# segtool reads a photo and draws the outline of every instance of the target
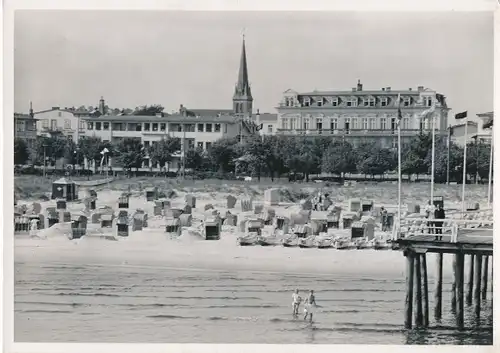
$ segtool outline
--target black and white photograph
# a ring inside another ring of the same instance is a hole
[[[13,14],[13,111],[3,119],[12,120],[13,131],[1,131],[13,144],[13,164],[4,166],[5,173],[13,174],[13,187],[3,192],[14,195],[4,222],[12,222],[13,252],[13,338],[16,343],[308,344],[399,345],[493,345],[493,228],[494,6],[492,11],[287,11],[286,7],[279,11],[231,11],[24,9]]]

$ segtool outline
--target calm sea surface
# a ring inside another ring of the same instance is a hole
[[[86,263],[81,257],[72,261],[43,257],[18,256],[18,252],[28,254],[36,251],[35,245],[31,250],[29,241],[25,241],[22,249],[16,249],[15,276],[15,342],[82,342],[167,343],[252,343],[381,344],[493,344],[491,297],[484,301],[481,316],[478,320],[473,317],[472,308],[466,308],[466,330],[461,332],[454,328],[455,319],[449,308],[450,280],[444,285],[442,322],[435,322],[432,317],[433,299],[430,294],[431,325],[429,329],[405,331],[403,327],[404,289],[404,276],[399,277],[359,273],[355,275],[342,273],[342,269],[335,270],[332,275],[313,275],[290,273],[180,269],[144,262],[140,265]],[[300,288],[304,297],[306,290],[315,289],[318,307],[313,325],[292,317],[291,295],[294,288]],[[379,252],[382,257],[388,252]]]

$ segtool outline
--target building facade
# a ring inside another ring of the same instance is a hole
[[[358,81],[357,86],[350,91],[317,91],[301,93],[291,90],[284,91],[282,99],[277,108],[278,114],[277,135],[299,135],[328,136],[345,138],[355,145],[365,142],[377,142],[383,147],[389,148],[397,146],[397,138],[398,96],[401,100],[400,106],[402,113],[401,129],[402,143],[408,142],[410,138],[421,132],[431,132],[431,119],[420,119],[421,114],[435,104],[436,108],[434,112],[436,133],[444,135],[447,133],[448,115],[449,110],[447,106],[445,97],[435,91],[421,86],[417,89],[399,90],[392,90],[389,86],[378,90],[363,90],[363,85]]]
[[[37,127],[36,122],[37,120],[34,116],[32,108],[30,107],[30,114],[14,114],[14,138],[19,138],[25,141],[28,148],[34,148],[37,135]]]
[[[259,131],[260,135],[271,136],[277,134],[278,126],[278,114],[264,113],[261,114],[258,110],[255,116],[255,122],[257,126],[263,125]]]

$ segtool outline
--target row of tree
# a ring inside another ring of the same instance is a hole
[[[187,170],[198,172],[206,172],[250,174],[257,177],[268,176],[274,179],[284,174],[302,174],[307,181],[311,175],[323,173],[334,174],[343,177],[348,173],[357,173],[374,178],[397,170],[397,150],[384,148],[375,143],[364,143],[355,147],[345,140],[328,137],[289,137],[267,136],[263,137],[251,137],[243,144],[239,143],[237,138],[225,138],[215,142],[208,151],[195,148],[189,149],[184,160],[184,165]],[[31,151],[21,139],[14,139],[14,158],[16,164],[25,164],[30,160],[33,164],[43,165],[44,155],[49,164],[54,164],[56,160],[62,160],[68,165],[83,164],[84,157],[94,165],[99,165],[102,158],[101,151],[105,148],[109,151],[108,155],[113,158],[113,166],[120,166],[129,171],[142,166],[144,160],[149,157],[153,165],[158,165],[164,170],[168,172],[174,159],[178,158],[182,140],[175,138],[166,138],[148,147],[143,146],[140,139],[126,138],[112,144],[95,137],[82,138],[77,144],[63,136],[39,137]],[[410,178],[415,175],[430,174],[431,164],[431,136],[427,134],[420,134],[403,146],[402,153],[402,174]],[[490,146],[482,143],[470,143],[467,148],[467,171],[470,176],[488,179]],[[447,138],[437,138],[435,152],[435,182],[444,182],[447,178],[448,154]],[[463,164],[463,148],[450,142],[449,165],[450,180],[461,181]]]

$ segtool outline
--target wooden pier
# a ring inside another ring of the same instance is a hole
[[[489,259],[493,254],[493,222],[482,220],[458,220],[446,219],[441,240],[436,240],[435,235],[427,232],[434,232],[434,227],[418,231],[412,230],[402,222],[399,230],[394,233],[393,243],[401,250],[406,258],[406,295],[404,315],[405,328],[411,329],[414,323],[415,327],[429,327],[429,300],[427,270],[427,253],[435,253],[437,258],[436,263],[436,275],[434,289],[434,317],[438,320],[442,317],[443,255],[450,254],[453,258],[453,279],[451,292],[451,310],[455,313],[457,328],[464,329],[464,303],[469,306],[474,305],[474,312],[476,316],[480,316],[481,306],[481,298],[485,299],[487,294],[489,277],[488,270]],[[406,223],[414,225],[417,221],[423,224],[435,221],[430,219],[411,219]],[[467,286],[465,287],[465,257],[468,257]],[[401,231],[406,227],[407,231]]]

